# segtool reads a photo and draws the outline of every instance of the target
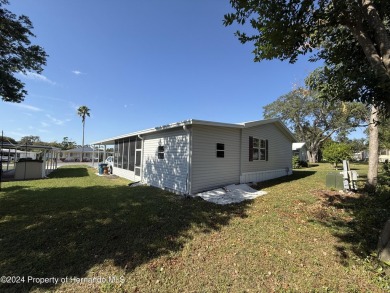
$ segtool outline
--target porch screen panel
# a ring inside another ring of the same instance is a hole
[[[125,138],[124,140],[123,149],[123,169],[128,169],[129,150],[129,138]]]
[[[117,140],[115,140],[114,153],[114,167],[118,167],[118,159],[119,145],[119,141]]]
[[[134,171],[135,159],[135,151],[136,141],[135,137],[131,137],[130,139],[129,148],[129,162],[128,166],[130,171]]]
[[[123,164],[122,162],[123,158],[123,139],[122,139],[120,140],[119,141],[118,159],[118,168],[122,168]]]
[[[136,160],[135,165],[138,167],[142,166],[141,165],[141,150],[137,150],[136,153],[137,153],[136,156]]]

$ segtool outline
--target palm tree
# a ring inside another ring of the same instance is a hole
[[[83,129],[82,142],[82,146],[81,161],[83,161],[84,143],[84,136],[85,124],[85,120],[86,116],[90,117],[90,109],[86,106],[81,106],[77,109],[77,113],[82,119]]]

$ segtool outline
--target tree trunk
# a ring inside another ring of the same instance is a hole
[[[369,160],[368,173],[367,178],[366,187],[371,188],[375,188],[377,183],[378,169],[379,148],[378,127],[378,112],[377,107],[371,106],[371,112],[369,124]]]
[[[85,121],[83,121],[83,126],[82,141],[82,147],[81,158],[81,162],[83,162],[84,145],[84,137],[85,125]]]
[[[317,163],[317,152],[313,151],[307,151],[307,155],[308,157],[309,163]]]

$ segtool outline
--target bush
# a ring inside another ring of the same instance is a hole
[[[344,160],[351,160],[352,150],[350,146],[350,145],[343,143],[330,143],[325,145],[324,149],[322,151],[324,161],[325,160],[334,165],[334,166],[337,170],[337,164],[342,162]]]
[[[293,156],[292,161],[292,165],[294,169],[297,169],[301,167],[300,164],[299,156]]]
[[[308,163],[305,161],[300,160],[299,156],[293,156],[292,161],[293,168],[296,169],[303,167],[308,167]]]

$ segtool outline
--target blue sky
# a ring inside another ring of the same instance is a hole
[[[26,14],[33,23],[35,37],[32,42],[43,47],[49,55],[47,65],[41,75],[18,76],[26,85],[28,95],[22,104],[0,102],[0,122],[5,135],[18,139],[26,135],[37,135],[44,141],[62,141],[63,137],[68,137],[81,145],[82,129],[81,119],[75,114],[78,107],[84,104],[91,109],[91,117],[87,118],[85,142],[87,143],[122,134],[188,119],[198,119],[233,123],[262,119],[262,108],[288,92],[297,84],[302,85],[305,77],[318,66],[302,58],[294,65],[276,60],[254,64],[251,45],[242,45],[234,36],[235,27],[223,27],[223,15],[231,11],[229,0],[166,0],[131,1],[127,0],[106,1],[96,0],[38,0],[33,1],[13,0],[7,8],[18,15]]]

